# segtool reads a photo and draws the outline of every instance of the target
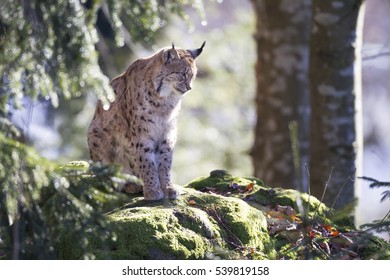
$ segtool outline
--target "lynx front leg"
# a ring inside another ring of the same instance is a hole
[[[142,144],[138,144],[140,149],[137,149],[137,161],[139,173],[144,183],[144,189],[143,187],[144,196],[145,200],[159,200],[164,198],[164,193],[161,187],[158,174],[158,167],[155,155],[150,148],[145,148]]]
[[[172,154],[173,152],[173,145],[171,146],[168,141],[163,141],[158,151],[159,161],[158,169],[159,179],[161,186],[166,198],[175,199],[180,195],[178,190],[173,186],[171,179]]]

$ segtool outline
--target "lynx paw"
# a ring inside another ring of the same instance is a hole
[[[180,192],[177,186],[167,186],[165,190],[165,198],[173,199],[177,199],[180,195]]]
[[[148,190],[144,190],[144,199],[147,200],[160,200],[164,198],[164,194],[162,190],[160,189],[152,190],[154,189],[150,189]]]
[[[124,184],[122,191],[123,191],[129,194],[141,193],[143,189],[142,185],[132,182],[128,182]]]

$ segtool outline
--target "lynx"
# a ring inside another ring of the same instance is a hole
[[[182,96],[191,89],[191,85],[197,73],[195,60],[202,53],[205,41],[200,48],[193,50],[178,49],[174,46],[162,49],[149,57],[137,60],[129,66],[125,72],[111,81],[111,85],[117,97],[108,110],[104,110],[99,100],[93,119],[88,130],[88,143],[91,159],[105,164],[116,163],[122,166],[124,172],[135,175],[143,180],[143,186],[126,186],[126,191],[130,193],[143,192],[145,200],[159,200],[165,198],[176,199],[179,195],[179,191],[172,185],[171,176],[172,155],[176,140],[177,130],[176,125]]]

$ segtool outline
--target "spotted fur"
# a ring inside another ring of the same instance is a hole
[[[140,177],[144,181],[143,191],[145,200],[158,200],[164,198],[176,199],[180,193],[173,186],[171,179],[172,153],[175,145],[177,132],[176,125],[181,103],[181,97],[191,89],[191,84],[195,77],[197,72],[195,60],[202,51],[205,43],[200,48],[195,50],[178,49],[174,47],[162,49],[150,57],[136,60],[124,73],[110,81],[117,97],[108,110],[104,110],[102,104],[98,102],[96,110],[88,131],[88,143],[91,159],[95,161],[100,161],[105,164],[117,163],[123,166],[123,171]],[[126,192],[134,193],[142,191],[142,186],[127,186]]]

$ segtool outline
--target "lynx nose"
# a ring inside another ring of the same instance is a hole
[[[187,91],[191,90],[191,86],[190,85],[186,85],[186,87]]]

